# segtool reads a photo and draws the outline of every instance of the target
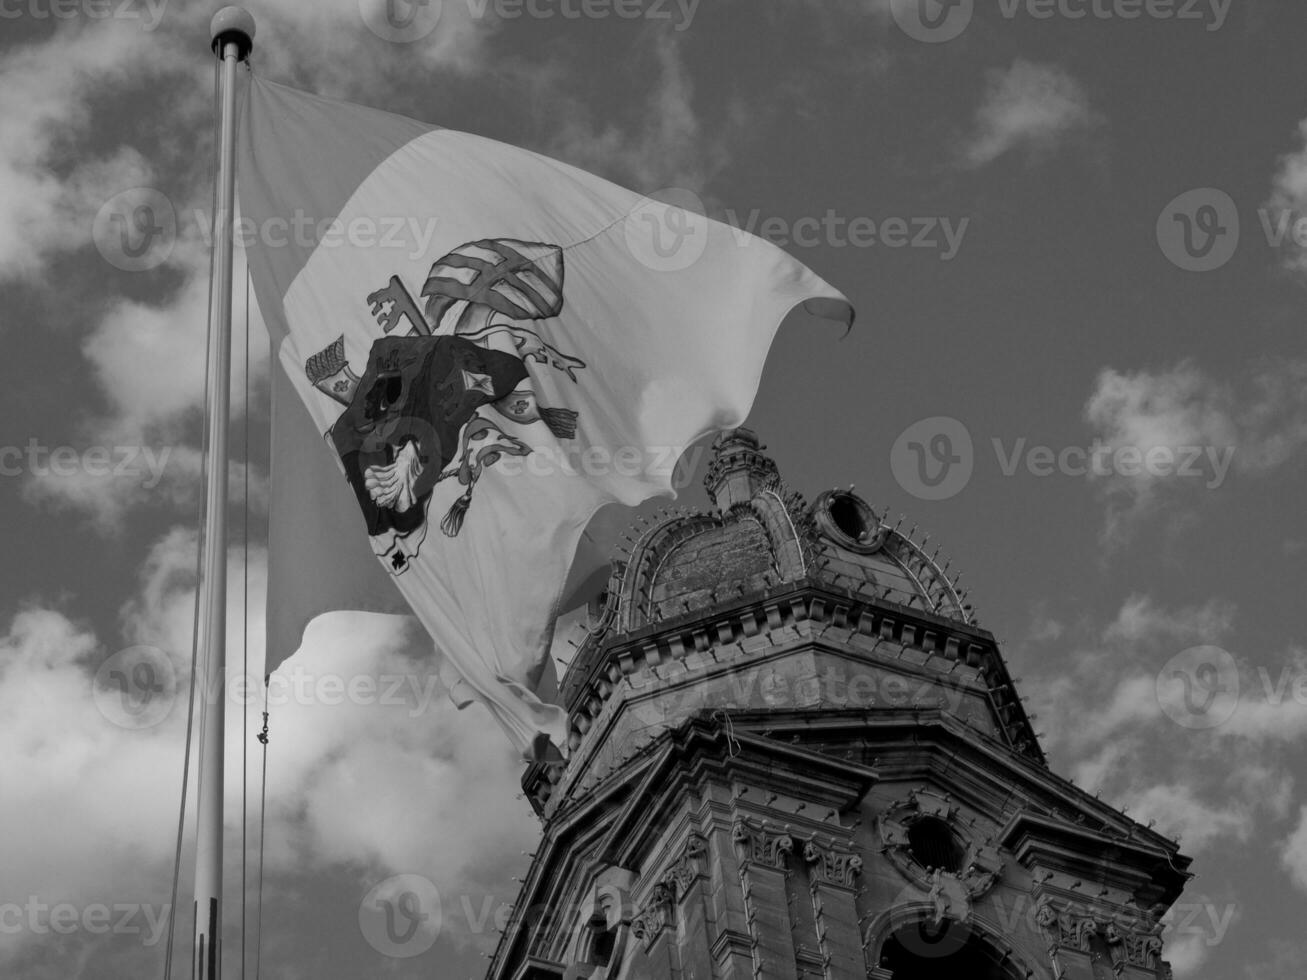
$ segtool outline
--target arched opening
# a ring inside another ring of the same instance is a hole
[[[893,980],[1020,980],[1024,976],[1010,960],[1006,961],[983,937],[962,924],[948,920],[936,927],[924,920],[905,925],[891,934],[882,947],[880,966],[889,972]]]
[[[935,817],[921,817],[911,823],[907,831],[909,851],[918,864],[927,869],[937,868],[955,875],[961,873],[966,856],[966,848],[945,821]]]
[[[828,510],[832,521],[843,534],[855,541],[862,542],[870,530],[869,514],[864,512],[866,507],[855,497],[846,493],[836,493],[830,499]]]

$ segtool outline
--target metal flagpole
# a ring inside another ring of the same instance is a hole
[[[237,67],[250,53],[256,26],[250,14],[239,7],[226,7],[211,20],[212,49],[221,62],[219,138],[220,150],[217,174],[213,275],[207,338],[209,357],[207,424],[208,453],[200,601],[201,709],[198,775],[198,808],[194,914],[193,977],[197,980],[221,980],[221,965],[226,639],[226,529],[231,351],[231,307],[233,264],[233,208],[235,192],[235,119]]]

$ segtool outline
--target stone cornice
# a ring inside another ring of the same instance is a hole
[[[569,748],[573,754],[586,755],[587,734],[617,689],[631,675],[758,637],[766,638],[774,631],[807,623],[920,650],[926,656],[965,664],[979,671],[989,692],[994,717],[1013,748],[1042,764],[1045,760],[1018,694],[991,634],[977,628],[920,610],[838,589],[823,580],[808,578],[735,600],[721,600],[709,608],[605,640],[600,646],[594,635],[584,644],[561,688],[571,721]]]
[[[1138,896],[1142,902],[1169,905],[1177,899],[1191,876],[1187,870],[1191,859],[1178,854],[1174,844],[1159,834],[1131,822],[1131,833],[1125,838],[1109,836],[1093,829],[1056,818],[1026,811],[1014,815],[998,835],[999,842],[1012,853],[1022,865],[1031,870],[1042,869],[1092,881],[1105,881]]]

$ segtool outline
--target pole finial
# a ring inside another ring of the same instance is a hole
[[[248,11],[239,6],[227,6],[218,11],[211,20],[211,45],[215,54],[221,59],[225,45],[234,42],[238,47],[238,60],[244,61],[252,49],[256,28],[254,19]]]

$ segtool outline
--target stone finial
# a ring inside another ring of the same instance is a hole
[[[765,448],[754,432],[745,427],[723,431],[712,443],[713,456],[704,479],[704,485],[715,505],[723,512],[735,506],[748,503],[759,490],[774,483],[778,476],[778,470],[773,460],[764,454]]]

